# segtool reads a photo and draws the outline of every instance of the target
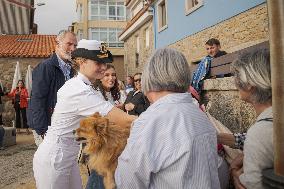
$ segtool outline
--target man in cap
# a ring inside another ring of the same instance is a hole
[[[79,127],[79,123],[81,119],[92,115],[96,112],[98,112],[103,116],[107,115],[110,121],[122,126],[129,126],[136,117],[128,115],[121,110],[115,107],[109,102],[104,100],[98,92],[92,87],[92,83],[97,79],[101,79],[104,75],[106,64],[112,62],[112,55],[105,47],[103,43],[95,40],[81,40],[78,44],[78,48],[71,54],[75,62],[79,67],[79,71],[77,76],[69,80],[59,89],[58,94],[57,103],[54,110],[51,125],[48,129],[44,140],[40,145],[34,156],[33,163],[33,168],[37,189],[57,188],[64,189],[77,189],[82,188],[82,184],[78,164],[76,160],[79,150],[79,145],[72,132]]]
[[[51,57],[38,64],[33,71],[32,82],[33,83],[31,95],[27,112],[28,124],[33,130],[35,142],[38,146],[41,142],[47,129],[51,122],[51,118],[55,105],[57,101],[57,91],[62,87],[65,82],[74,76],[74,71],[71,66],[71,53],[76,49],[77,43],[76,35],[72,32],[64,30],[62,30],[56,38],[56,44],[57,42],[55,53],[52,54]]]

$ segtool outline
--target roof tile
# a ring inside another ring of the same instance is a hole
[[[32,34],[30,35],[0,35],[0,57],[28,57],[26,58],[33,57],[49,57],[53,51],[55,51],[56,42],[55,41],[56,35],[42,35]]]

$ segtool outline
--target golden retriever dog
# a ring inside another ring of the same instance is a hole
[[[114,175],[115,170],[117,166],[118,157],[122,152],[125,147],[130,130],[130,126],[128,127],[122,127],[109,122],[109,121],[106,117],[102,117],[97,113],[92,116],[84,119],[80,123],[80,127],[76,131],[77,136],[80,137],[77,139],[86,139],[86,146],[83,151],[89,156],[89,160],[88,164],[90,168],[96,170],[97,173],[103,176],[104,185],[106,189],[111,189],[115,188]]]

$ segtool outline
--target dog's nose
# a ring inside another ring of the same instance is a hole
[[[76,134],[76,130],[73,130],[73,135],[75,135]]]

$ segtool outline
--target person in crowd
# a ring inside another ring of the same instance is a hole
[[[2,102],[2,96],[5,96],[7,94],[4,86],[3,85],[1,79],[0,82],[0,127],[2,125],[3,127],[3,121],[2,114],[4,111],[4,104]]]
[[[216,131],[204,113],[193,103],[191,95],[187,91],[190,84],[190,68],[183,54],[173,49],[166,48],[157,50],[146,65],[143,72],[142,79],[142,90],[146,95],[152,105],[133,122],[131,132],[124,150],[118,159],[118,165],[115,174],[115,181],[118,189],[125,188],[131,189],[144,188],[166,189],[169,188],[210,188],[219,189],[220,185],[218,177],[217,158],[217,152],[216,148],[217,144]]]
[[[126,81],[125,90],[127,95],[129,92],[134,90],[134,81],[132,80],[134,80],[132,76],[128,76],[126,77]]]
[[[107,67],[104,73],[104,77],[102,79],[98,80],[94,83],[94,88],[98,91],[100,92],[103,97],[104,100],[109,101],[112,105],[117,106],[119,106],[121,96],[119,88],[118,80],[116,76],[116,72],[114,66],[110,64],[107,64]],[[96,171],[92,171],[88,180],[87,184],[86,189],[95,189],[93,188],[100,189],[104,189],[103,178],[103,177],[97,174]]]
[[[118,85],[120,92],[120,101],[123,105],[126,99],[127,94],[126,96],[125,86],[124,83],[122,81],[118,80]]]
[[[72,68],[70,60],[71,60],[71,53],[76,49],[77,43],[76,35],[72,32],[64,30],[59,32],[56,38],[56,48],[55,53],[52,54],[51,57],[45,60],[35,67],[32,74],[32,81],[33,85],[27,114],[28,118],[28,123],[30,127],[34,130],[33,132],[36,144],[39,145],[42,141],[47,129],[51,122],[51,117],[53,113],[55,105],[57,101],[57,91],[62,87],[65,82],[74,76],[74,71]]]
[[[20,129],[22,128],[22,124],[20,123],[23,123],[23,128],[25,128],[28,135],[30,133],[29,128],[27,123],[27,119],[26,110],[28,106],[28,92],[26,88],[25,87],[23,80],[19,80],[17,84],[17,87],[8,94],[9,97],[11,97],[13,102],[16,115],[16,128],[18,133],[20,133]]]
[[[104,77],[102,79],[96,80],[96,82],[94,84],[94,88],[100,92],[105,100],[110,102],[110,103],[114,105],[118,105],[121,104],[120,101],[120,93],[119,86],[116,74],[115,67],[111,64],[107,64],[106,67],[106,69],[104,73]]]
[[[210,38],[205,44],[205,47],[207,52],[207,56],[202,59],[194,73],[192,78],[191,85],[198,93],[200,96],[200,103],[202,104],[206,103],[207,100],[206,95],[203,90],[203,88],[204,80],[205,80],[211,77],[210,66],[211,68],[211,62],[213,58],[217,58],[226,54],[228,54],[224,51],[221,51],[221,45],[219,40],[214,38]]]
[[[134,90],[129,92],[123,106],[124,111],[131,115],[136,115],[138,116],[148,108],[150,104],[149,101],[142,92],[141,89],[141,77],[142,73],[136,73],[134,76],[134,84],[135,88]]]
[[[5,129],[4,130],[3,125],[0,125],[0,150],[4,150],[5,148],[4,147],[4,143],[3,145],[4,141]]]
[[[205,44],[206,49],[208,56],[212,57],[213,58],[217,58],[226,54],[227,54],[226,51],[222,51],[221,49],[221,45],[219,40],[214,38],[212,38],[208,40]]]
[[[77,49],[72,52],[72,57],[79,68],[78,75],[68,81],[61,87],[57,93],[57,102],[53,112],[51,125],[48,129],[45,138],[38,148],[34,155],[33,166],[34,175],[37,189],[48,189],[52,188],[69,189],[81,189],[82,185],[80,173],[77,161],[77,157],[80,147],[74,136],[73,131],[79,127],[80,120],[93,114],[99,112],[102,116],[106,116],[110,121],[122,126],[129,126],[135,118],[135,116],[128,115],[121,110],[117,108],[108,101],[105,101],[99,93],[91,86],[95,81],[102,78],[106,69],[106,63],[112,62],[112,55],[105,47],[103,43],[95,40],[83,40],[79,41]]]
[[[238,158],[231,163],[232,174],[234,182],[236,188],[240,188],[255,189],[253,188],[261,189],[265,187],[262,184],[262,172],[264,169],[273,168],[274,153],[273,152],[273,125],[272,102],[271,74],[270,67],[270,58],[269,51],[265,49],[260,49],[253,52],[244,54],[234,61],[231,68],[235,78],[235,84],[239,91],[239,95],[242,100],[251,104],[255,109],[257,116],[256,122],[248,129],[244,145],[243,155]]]

